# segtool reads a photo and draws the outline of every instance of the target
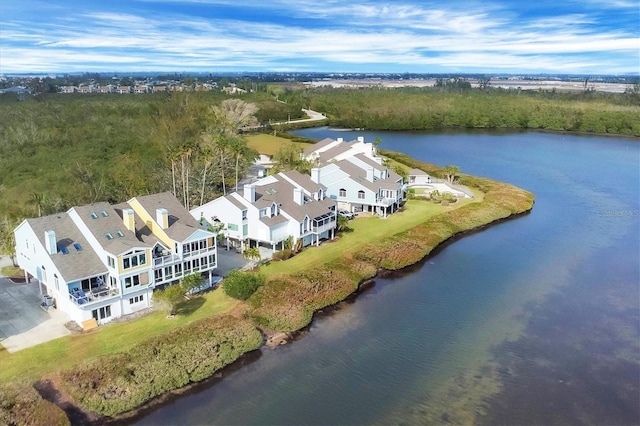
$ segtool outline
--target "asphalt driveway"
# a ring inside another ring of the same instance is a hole
[[[6,348],[8,352],[13,352],[70,334],[70,331],[63,325],[69,320],[65,314],[55,309],[46,312],[40,308],[41,299],[38,288],[38,284],[36,280],[26,284],[22,283],[18,284],[14,283],[5,277],[0,276],[0,344]]]

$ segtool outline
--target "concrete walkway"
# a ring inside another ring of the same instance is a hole
[[[47,312],[40,308],[41,298],[38,287],[38,283],[35,279],[30,283],[14,283],[6,277],[0,276],[0,343],[11,353],[70,334],[70,332],[64,325],[69,319],[65,314],[55,309],[51,309]],[[11,260],[5,257],[0,257],[0,267],[11,265]]]

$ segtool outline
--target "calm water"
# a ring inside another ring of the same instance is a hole
[[[341,132],[321,127],[297,132],[311,138],[364,136],[369,141],[381,136],[383,148],[403,152],[421,160],[441,165],[456,164],[464,172],[509,182],[537,194],[533,213],[463,238],[443,248],[437,255],[396,275],[379,279],[354,301],[316,319],[308,332],[291,345],[264,350],[256,360],[216,382],[169,403],[138,421],[142,424],[489,424],[640,424],[640,234],[638,213],[640,193],[640,145],[637,139],[568,136],[537,133],[431,133]]]

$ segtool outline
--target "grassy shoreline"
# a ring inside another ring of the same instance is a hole
[[[298,331],[309,325],[317,311],[336,304],[357,292],[362,284],[384,270],[397,270],[417,263],[443,244],[467,233],[530,211],[534,202],[533,194],[508,184],[465,175],[460,182],[483,194],[477,200],[448,207],[434,206],[425,201],[410,201],[406,210],[387,219],[363,218],[354,222],[354,228],[381,225],[367,238],[355,231],[338,241],[308,250],[285,262],[274,262],[263,269],[268,281],[246,302],[239,305],[243,318],[226,318],[222,332],[215,324],[224,317],[218,314],[196,321],[187,322],[181,327],[147,339],[122,351],[116,351],[70,370],[68,364],[62,372],[40,373],[46,379],[53,381],[54,386],[71,396],[67,401],[99,423],[128,418],[151,405],[161,404],[165,396],[207,379],[246,354],[264,345],[265,338],[258,339],[259,331],[270,333],[290,333]],[[134,361],[141,355],[161,354],[173,360],[164,366],[162,373],[150,371]],[[385,151],[384,155],[409,167],[418,167],[436,176],[441,170],[436,166],[416,161],[402,154]],[[212,354],[221,360],[204,371],[194,372],[201,359],[210,358]],[[194,357],[194,351],[178,350],[185,344],[198,349],[197,343],[209,343],[205,352]],[[150,389],[139,379],[144,375],[155,384]],[[189,337],[194,330],[199,330],[197,337]],[[34,383],[25,383],[28,388]],[[164,351],[157,351],[159,345]],[[0,420],[3,413],[0,406]]]

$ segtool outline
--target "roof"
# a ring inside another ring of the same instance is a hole
[[[45,231],[55,231],[58,252],[50,257],[64,280],[68,282],[108,272],[107,269],[81,232],[66,212],[42,217],[25,219],[37,237],[46,250]],[[78,243],[79,250],[73,245]],[[64,254],[63,247],[69,254]]]
[[[287,179],[291,180],[304,189],[311,193],[319,191],[321,189],[326,189],[326,187],[313,181],[309,175],[303,174],[296,170],[290,170],[292,171],[283,172],[279,173]]]
[[[326,138],[312,145],[305,149],[304,149],[303,153],[304,155],[308,155],[316,151],[325,147],[330,144],[335,142],[335,140],[330,138]]]
[[[280,205],[281,210],[294,219],[298,221],[302,221],[306,215],[311,219],[321,216],[328,212],[329,208],[335,205],[335,202],[327,198],[321,201],[315,200],[311,197],[305,197],[306,203],[302,205],[296,203],[293,197],[295,185],[290,182],[284,177],[279,174],[274,176],[275,182],[259,186],[256,186],[256,195],[257,201],[253,204],[260,208],[265,208],[275,203]]]
[[[373,159],[362,153],[360,153],[353,156],[366,164],[380,171],[383,171],[387,169],[387,168]]]
[[[351,146],[347,143],[342,143],[325,151],[320,153],[319,157],[321,161],[329,161],[333,159],[337,156],[350,150]]]
[[[135,247],[144,247],[147,245],[132,232],[126,229],[121,217],[115,210],[113,206],[106,202],[100,202],[87,205],[73,207],[69,210],[75,211],[83,222],[105,250],[113,254],[117,255],[127,251]]]
[[[186,210],[175,196],[170,192],[166,192],[156,194],[134,197],[147,212],[155,221],[156,215],[156,209],[161,208],[167,209],[168,213],[168,228],[163,231],[172,239],[176,241],[182,241],[186,239],[196,231],[201,229],[199,222]]]
[[[389,171],[389,177],[385,179],[377,179],[372,182],[366,179],[366,171],[348,160],[343,160],[336,163],[339,168],[350,176],[352,180],[370,190],[376,192],[380,189],[398,190],[397,180],[401,178],[396,172]]]

